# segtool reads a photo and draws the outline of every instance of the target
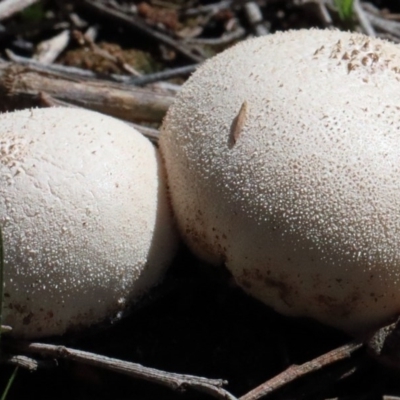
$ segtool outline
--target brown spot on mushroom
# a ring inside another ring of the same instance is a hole
[[[324,50],[325,46],[323,45],[317,49],[314,53],[313,55],[316,56]]]
[[[241,133],[247,118],[248,110],[248,105],[247,101],[244,101],[237,115],[233,120],[230,129],[230,134],[228,140],[228,147],[231,149],[236,143]]]
[[[325,312],[335,318],[347,318],[356,311],[359,296],[356,292],[346,297],[348,298],[344,301],[339,300],[331,296],[325,294],[321,294],[317,295],[314,299],[320,306],[326,310]]]
[[[349,74],[352,70],[353,71],[358,68],[358,65],[353,63],[349,62],[347,66],[347,70]]]
[[[200,210],[197,210],[193,219],[187,219],[184,227],[185,237],[194,242],[197,249],[201,249],[201,255],[219,265],[223,265],[227,262],[228,242],[226,233],[220,230],[215,226],[209,226],[204,222],[204,218]]]

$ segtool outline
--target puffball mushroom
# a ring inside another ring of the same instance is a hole
[[[48,108],[19,111],[0,115],[0,225],[3,231],[5,253],[3,323],[12,327],[14,336],[29,338],[62,334],[117,316],[131,302],[139,297],[160,280],[177,247],[177,237],[167,198],[163,171],[160,167],[158,153],[151,143],[138,132],[123,122],[91,111],[65,108]]]
[[[160,146],[166,167],[173,207],[180,230],[190,248],[202,258],[214,264],[225,264],[241,287],[249,294],[287,315],[311,317],[358,336],[389,321],[400,313],[400,51],[397,45],[360,34],[328,30],[301,30],[285,32],[245,41],[211,59],[198,69],[183,87],[163,123]]]

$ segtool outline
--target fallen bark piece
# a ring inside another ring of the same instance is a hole
[[[114,83],[104,80],[81,80],[75,77],[69,77],[65,74],[50,73],[44,70],[39,71],[32,67],[22,66],[16,63],[8,62],[0,62],[0,111],[10,111],[40,105],[40,93],[44,92],[58,100],[70,103],[132,122],[160,122],[171,104],[172,104],[173,96],[141,88],[141,89],[122,84]]]

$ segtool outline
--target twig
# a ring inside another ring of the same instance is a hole
[[[269,394],[287,384],[310,373],[321,369],[326,366],[336,362],[350,357],[352,353],[363,346],[363,344],[358,342],[352,342],[340,347],[301,365],[291,366],[286,370],[252,390],[238,399],[241,400],[257,400]]]
[[[193,8],[189,8],[181,12],[182,16],[187,17],[194,17],[198,15],[205,14],[215,14],[222,10],[237,7],[235,6],[240,6],[240,7],[249,2],[254,2],[254,0],[223,0],[219,2],[206,5],[201,5],[197,7]]]
[[[8,333],[12,331],[12,328],[9,326],[5,325],[1,325],[0,328],[0,332],[3,333]]]
[[[144,135],[146,137],[155,144],[157,144],[159,140],[160,133],[159,130],[131,122],[124,121]]]
[[[3,0],[0,4],[0,20],[3,20],[8,18],[28,7],[38,2],[40,0]]]
[[[131,29],[138,30],[150,37],[172,48],[193,61],[198,62],[203,61],[203,58],[194,54],[182,44],[170,37],[149,27],[146,23],[136,16],[128,16],[121,12],[110,8],[103,4],[89,0],[83,0],[80,4],[85,6],[96,12],[101,14],[106,17],[113,20],[117,23]]]
[[[363,3],[362,6],[366,15],[373,26],[381,31],[386,32],[400,39],[400,21],[390,20],[380,16],[379,11],[371,4],[367,3]]]
[[[194,38],[186,39],[185,42],[186,43],[198,45],[221,46],[227,45],[233,42],[242,38],[247,34],[244,28],[239,25],[236,29],[231,32],[225,33],[221,37],[217,38]]]
[[[318,8],[321,18],[325,25],[329,26],[333,24],[333,21],[329,12],[327,6],[323,0],[318,0],[317,2]]]
[[[37,50],[34,57],[37,61],[46,64],[50,64],[54,62],[61,53],[67,46],[69,42],[70,35],[68,30],[65,30],[60,33],[54,37],[48,40],[42,42],[37,46]]]
[[[362,28],[366,34],[372,37],[376,37],[376,33],[372,25],[365,12],[360,3],[360,0],[354,0],[353,7],[353,9]]]
[[[7,62],[0,62],[0,108],[4,111],[19,108],[25,108],[37,105],[39,92],[44,92],[58,100],[67,102],[132,122],[149,122],[160,123],[173,100],[173,96],[146,89],[100,80],[94,81],[78,79],[74,77],[68,77],[48,72],[35,70],[34,68]]]
[[[33,59],[20,56],[15,54],[7,48],[5,51],[9,60],[13,61],[19,64],[24,65],[38,72],[49,73],[53,73],[66,78],[87,79],[94,81],[107,81],[126,84],[126,85],[143,86],[147,84],[158,82],[157,88],[160,89],[164,89],[169,92],[177,92],[180,87],[172,87],[164,82],[159,82],[160,81],[186,75],[197,69],[200,64],[195,64],[145,75],[138,77],[133,77],[125,75],[113,74],[101,74],[93,72],[89,70],[57,64],[45,65]]]
[[[180,77],[191,74],[198,68],[200,64],[194,64],[188,66],[180,67],[163,71],[145,75],[140,76],[142,77],[134,78],[130,79],[127,83],[129,83],[138,86],[142,86],[151,83],[157,82],[163,80],[167,80],[173,78]]]
[[[269,31],[263,23],[263,17],[260,9],[257,3],[255,2],[249,2],[244,5],[244,10],[247,18],[250,24],[253,28],[257,36],[261,36],[266,35],[270,32]]]
[[[221,387],[228,382],[217,379],[211,379],[189,375],[177,374],[146,367],[139,364],[108,357],[70,348],[48,344],[36,343],[30,343],[26,344],[21,344],[17,345],[18,349],[25,352],[58,358],[62,358],[105,369],[130,376],[134,378],[140,379],[159,384],[175,390],[185,390],[190,388],[207,393],[216,398],[227,400],[236,400],[236,398]]]
[[[67,66],[59,64],[55,64],[45,65],[31,58],[28,58],[17,55],[10,50],[6,48],[5,52],[9,60],[35,69],[36,71],[47,72],[58,74],[65,76],[88,79],[97,80],[101,79],[121,83],[129,83],[132,77],[124,75],[114,74],[102,74],[96,73],[92,71],[76,67]]]
[[[201,5],[197,7],[193,8],[190,8],[182,11],[182,15],[185,17],[194,17],[203,14],[210,14],[208,13],[214,14],[222,10],[229,8],[233,2],[233,0],[222,0],[221,2],[205,5]]]

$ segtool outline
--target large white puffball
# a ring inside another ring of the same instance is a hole
[[[395,318],[400,312],[400,48],[392,43],[353,33],[328,30],[300,30],[271,35],[243,42],[209,60],[195,72],[182,89],[164,121],[160,146],[167,170],[173,206],[181,233],[190,247],[200,256],[214,264],[225,264],[245,291],[286,315],[311,317],[355,334],[361,334]]]

